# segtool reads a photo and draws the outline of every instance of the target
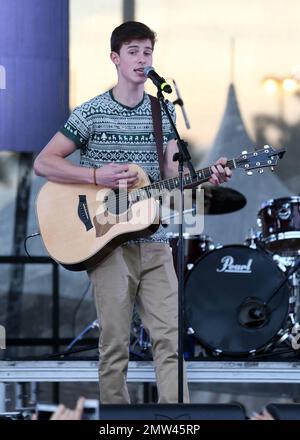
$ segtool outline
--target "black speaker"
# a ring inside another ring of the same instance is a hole
[[[300,404],[291,404],[273,403],[269,403],[266,407],[267,410],[275,420],[300,420]]]
[[[245,412],[243,407],[237,404],[150,404],[128,405],[120,405],[116,404],[112,405],[100,405],[100,420],[245,420],[246,418]]]

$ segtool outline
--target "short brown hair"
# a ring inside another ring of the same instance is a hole
[[[122,24],[113,30],[111,37],[111,51],[119,53],[121,47],[124,43],[128,43],[133,40],[141,40],[150,39],[153,49],[156,39],[156,33],[149,28],[149,27],[142,23],[134,21],[127,21]]]

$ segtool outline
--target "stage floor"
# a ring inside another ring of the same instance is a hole
[[[262,362],[250,361],[246,362],[232,361],[203,361],[199,362],[187,362],[187,375],[189,383],[274,383],[291,384],[300,383],[300,362]],[[98,382],[98,361],[85,361],[79,360],[77,361],[0,361],[0,382]],[[152,362],[137,361],[139,362],[129,362],[128,378],[128,382],[155,382],[155,374]]]

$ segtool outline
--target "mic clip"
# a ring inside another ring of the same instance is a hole
[[[179,105],[181,108],[183,105],[183,100],[180,98],[178,98],[174,101],[173,102],[174,105]]]

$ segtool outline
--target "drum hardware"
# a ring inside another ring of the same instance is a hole
[[[152,346],[150,338],[141,320],[136,304],[134,304],[132,319],[130,337],[130,355],[138,358],[144,360],[148,360],[152,359]]]
[[[289,304],[293,306],[294,307],[296,303],[296,298],[293,296],[292,295],[289,299]]]
[[[284,258],[281,256],[277,254],[273,254],[272,258],[277,264],[280,269],[284,272],[286,272],[288,269],[288,267],[292,266],[294,259],[293,260]]]
[[[280,291],[284,284],[291,281],[298,270],[300,266],[300,257],[299,257],[290,268],[286,270],[285,277],[279,285],[271,294],[269,298],[265,303],[253,305],[253,307],[257,307],[257,319],[259,319],[259,312],[264,317],[267,313],[267,309],[273,299]],[[296,301],[295,295],[291,296],[289,296],[289,304],[294,304]],[[265,307],[265,312],[263,311],[263,307]],[[291,283],[291,286],[293,286],[293,283]],[[251,315],[251,309],[249,313]],[[254,315],[254,311],[253,313],[252,315]],[[270,312],[269,310],[268,313]]]
[[[272,259],[277,262],[278,265],[282,271],[287,273],[288,280],[291,290],[291,295],[289,301],[293,308],[296,318],[299,319],[300,317],[300,291],[299,268],[299,261],[300,257],[296,258],[295,256],[291,257],[292,256],[285,256],[274,254]]]
[[[263,245],[260,238],[260,233],[259,233],[252,227],[251,227],[248,232],[248,234],[245,239],[244,242],[245,245],[253,249],[255,249],[258,247],[262,248],[263,250]]]
[[[251,248],[255,249],[256,247],[257,234],[255,232],[254,228],[250,228],[249,233],[249,234],[246,238],[244,243],[248,245]]]
[[[297,322],[292,322],[293,326],[292,331],[291,329],[291,334],[293,335],[297,335],[295,334],[299,333],[300,329],[300,324],[297,320]]]
[[[292,346],[293,350],[299,350],[300,346],[300,324],[298,320],[295,319],[299,319],[299,283],[298,272],[300,265],[300,258],[294,259],[289,258],[282,259],[282,265],[287,266],[285,267],[286,275],[286,280],[288,281],[291,288],[291,294],[289,299],[289,303],[292,311],[289,313],[288,318],[289,325],[285,329],[281,329],[277,334],[281,337],[276,341],[276,346],[278,346],[282,343],[285,342]],[[280,261],[280,257],[276,256],[275,260]]]
[[[295,316],[291,313],[289,317],[290,324],[286,330],[282,329],[282,331],[278,334],[282,335],[278,340],[276,345],[280,345],[282,342],[286,342],[288,345],[292,347],[294,351],[299,351],[300,345],[299,340],[300,342],[300,325],[298,321],[295,321]]]
[[[300,320],[300,285],[299,270],[297,271],[295,271],[290,281],[292,287],[294,302],[295,313],[297,320]]]
[[[290,336],[290,339],[292,347],[295,350],[299,350],[300,346],[299,342],[300,334],[300,326],[299,322],[295,322],[297,323],[294,323],[293,327],[289,336]]]
[[[151,345],[150,339],[142,323],[140,326],[140,328],[139,345],[141,349],[142,352],[145,352],[152,348],[152,343]]]
[[[276,341],[276,346],[279,346],[281,343],[286,342],[290,344],[294,350],[299,350],[300,346],[300,323],[294,319],[299,315],[298,309],[299,307],[299,280],[297,277],[297,272],[300,266],[300,258],[296,259],[294,258],[292,262],[290,257],[289,259],[285,259],[285,265],[288,265],[285,270],[286,270],[286,279],[289,283],[291,288],[291,295],[289,299],[289,303],[292,307],[292,312],[289,313],[288,320],[289,324],[286,329],[281,329],[277,334],[281,337]]]
[[[285,204],[283,204],[281,208],[278,211],[278,215],[279,219],[284,220],[286,220],[290,218],[291,214],[291,208],[289,203]]]
[[[221,350],[217,348],[216,347],[213,351],[213,354],[216,356],[218,356],[222,354],[222,350]]]
[[[280,345],[284,342],[288,342],[288,339],[290,334],[290,330],[288,329],[280,329],[277,335],[278,336],[278,340],[274,342],[275,341],[273,341],[269,343],[264,347],[263,354],[268,354],[270,355],[274,349],[276,347]],[[255,353],[255,357],[256,356],[260,355],[260,353]]]
[[[290,258],[292,257],[282,257],[283,262],[287,267],[287,275],[289,279],[289,283],[291,290],[290,303],[293,309],[296,320],[291,324],[296,325],[296,322],[300,320],[300,280],[299,276],[300,274],[299,270],[300,266],[300,257],[296,258],[296,257]]]
[[[291,340],[291,331],[293,324],[294,322],[295,324],[295,318],[294,313],[289,313],[289,315],[287,321],[289,323],[287,326],[287,328],[283,328],[278,331],[278,335],[279,337],[275,345],[278,346],[284,342],[289,343]]]

